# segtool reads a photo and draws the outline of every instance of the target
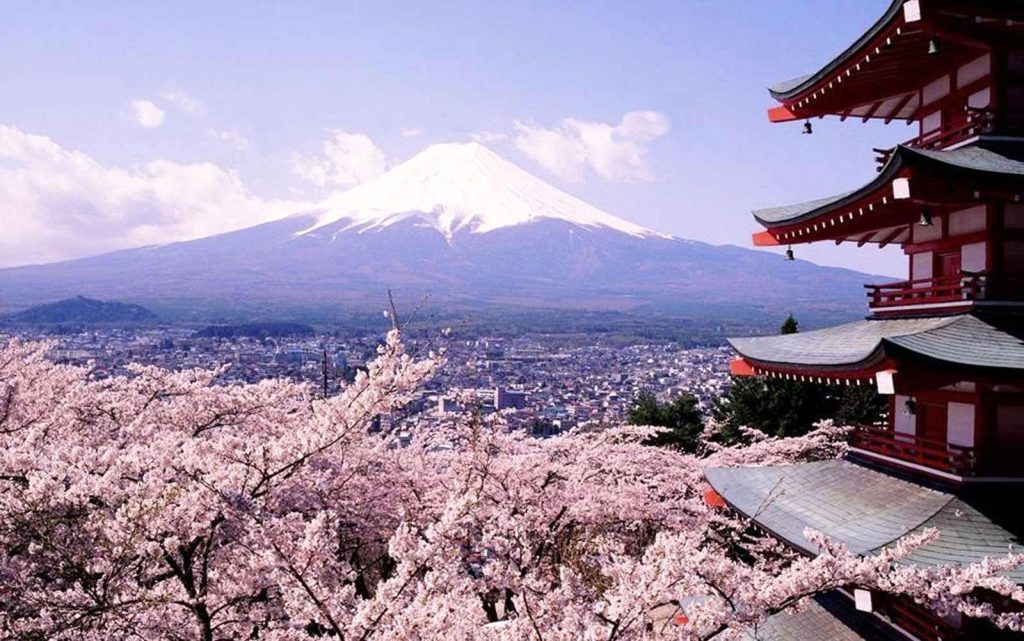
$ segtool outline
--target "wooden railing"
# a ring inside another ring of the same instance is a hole
[[[989,109],[979,109],[969,108],[961,117],[942,124],[938,127],[920,134],[904,142],[902,146],[920,149],[942,149],[979,135],[991,132],[995,122],[995,114]],[[876,161],[879,165],[879,171],[888,161],[896,147],[892,147],[883,149],[875,148]]]
[[[962,477],[974,475],[976,470],[976,453],[974,448],[963,447],[877,427],[861,426],[852,431],[850,443],[853,447]]]
[[[921,134],[903,143],[906,146],[922,149],[941,149],[987,132],[992,129],[994,116],[993,111],[986,109],[969,109],[963,116],[943,124],[936,128]]]
[[[980,300],[985,298],[987,279],[986,274],[982,272],[975,273],[963,272],[959,275],[926,279],[911,280],[879,285],[864,285],[868,290],[869,305],[870,309],[881,309],[906,305]]]

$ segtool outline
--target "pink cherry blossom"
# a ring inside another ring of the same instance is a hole
[[[779,464],[842,455],[844,430],[827,424],[801,439],[761,439],[747,447],[709,449],[698,457],[641,445],[650,429],[616,428],[539,440],[505,428],[500,415],[457,420],[403,444],[392,434],[371,429],[377,417],[399,409],[443,364],[437,359],[419,360],[406,353],[397,330],[388,334],[375,361],[337,396],[320,400],[309,386],[282,380],[225,386],[214,371],[171,371],[135,366],[130,376],[95,380],[88,369],[49,363],[47,343],[10,342],[0,353],[0,637],[15,639],[305,639],[323,637],[349,640],[462,639],[703,639],[740,632],[817,594],[851,585],[907,596],[938,613],[988,617],[1004,628],[1022,630],[1024,618],[978,599],[979,589],[1024,604],[1024,592],[1001,574],[1023,561],[1015,555],[962,567],[919,568],[900,561],[936,535],[930,532],[907,538],[876,556],[861,558],[813,532],[806,534],[822,551],[815,559],[799,556],[727,510],[707,505],[702,471],[709,466]]]

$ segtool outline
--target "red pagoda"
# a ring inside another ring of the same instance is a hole
[[[1024,3],[1019,0],[894,0],[880,19],[842,54],[813,74],[770,88],[779,105],[768,111],[771,122],[803,121],[808,134],[817,118],[901,121],[916,125],[916,137],[892,148],[876,150],[877,172],[867,184],[838,196],[753,212],[765,230],[754,234],[755,246],[789,246],[819,241],[901,247],[908,258],[907,281],[866,285],[869,317],[846,325],[790,335],[734,339],[733,374],[833,384],[873,385],[890,400],[886,421],[854,430],[846,459],[798,466],[709,470],[707,480],[732,507],[752,517],[765,530],[802,551],[814,553],[802,533],[805,526],[822,531],[862,554],[874,553],[903,535],[933,526],[943,532],[936,542],[915,554],[910,563],[968,563],[1016,549],[1023,519],[1018,502],[1024,471]],[[816,628],[823,639],[892,638],[930,640],[1002,638],[977,621],[941,619],[915,605],[880,595],[861,595],[856,601],[839,597],[773,623],[773,639],[804,639],[792,630]]]

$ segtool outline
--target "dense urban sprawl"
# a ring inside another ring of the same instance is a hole
[[[449,417],[454,413],[506,411],[511,422],[542,435],[577,427],[622,423],[636,395],[648,391],[664,401],[683,393],[693,394],[706,409],[728,386],[729,349],[721,346],[686,348],[674,342],[625,342],[594,336],[568,338],[541,334],[516,337],[459,337],[410,340],[410,349],[421,354],[444,349],[446,364],[439,376],[426,386],[395,428],[411,428]],[[158,328],[109,328],[67,332],[46,337],[58,342],[51,356],[61,363],[92,364],[96,376],[123,374],[130,362],[175,369],[227,366],[223,380],[252,382],[267,378],[287,378],[306,381],[332,394],[375,354],[379,335],[353,336],[328,333],[297,337],[202,337],[186,326]],[[26,330],[22,337],[39,338]]]

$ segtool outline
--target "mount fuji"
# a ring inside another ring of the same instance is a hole
[[[606,213],[548,184],[477,143],[434,145],[376,179],[326,200],[317,208],[258,226],[196,240],[119,251],[83,259],[0,270],[0,304],[9,310],[77,295],[134,302],[155,309],[187,310],[194,317],[236,313],[246,316],[337,315],[381,310],[389,289],[409,305],[429,296],[429,306],[444,310],[558,310],[669,313],[710,319],[736,317],[774,319],[790,311],[831,319],[856,315],[864,305],[860,285],[871,277],[853,271],[821,267],[801,261],[785,262],[777,255],[729,246],[715,246],[664,235]]]

